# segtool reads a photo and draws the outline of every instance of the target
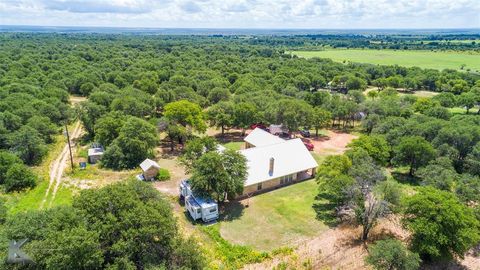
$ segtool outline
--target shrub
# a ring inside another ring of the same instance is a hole
[[[378,241],[373,245],[369,247],[369,254],[364,260],[374,268],[372,269],[384,270],[382,269],[413,270],[418,269],[420,265],[420,259],[418,254],[410,252],[399,240],[393,239],[387,239]]]
[[[157,180],[162,181],[170,180],[171,176],[168,170],[163,168],[160,168],[157,175]]]
[[[30,168],[22,164],[17,163],[11,166],[8,170],[6,174],[5,181],[5,188],[6,192],[19,191],[29,188],[32,188],[36,186],[36,178]]]

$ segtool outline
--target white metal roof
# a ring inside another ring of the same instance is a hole
[[[244,142],[245,141],[256,147],[260,147],[284,142],[286,141],[274,135],[270,134],[270,133],[259,128],[255,128],[250,134],[244,138]]]
[[[307,170],[312,168],[316,168],[318,164],[304,145],[300,138],[298,138],[267,146],[251,148],[239,151],[247,158],[248,174],[247,180],[244,185],[247,186],[284,176]],[[269,175],[269,168],[270,160],[273,156],[274,160],[274,166],[273,173]]]
[[[92,156],[103,155],[104,153],[103,148],[89,148],[88,151],[88,156]]]
[[[151,168],[151,167],[160,168],[160,167],[157,162],[156,162],[152,160],[147,158],[147,159],[144,160],[140,165],[141,169],[144,171],[145,171]]]

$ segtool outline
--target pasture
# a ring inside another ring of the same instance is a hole
[[[337,62],[353,62],[386,65],[396,65],[408,67],[412,67],[416,66],[422,68],[435,69],[439,70],[450,69],[460,70],[463,64],[464,66],[463,70],[468,70],[475,72],[480,72],[480,54],[476,53],[470,53],[447,51],[440,52],[430,51],[400,50],[381,50],[347,49],[329,49],[320,51],[294,51],[290,53],[300,57],[309,58],[317,57],[322,58],[329,58]]]

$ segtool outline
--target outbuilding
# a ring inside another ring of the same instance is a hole
[[[104,153],[104,149],[101,147],[93,147],[88,149],[88,161],[90,164],[94,164],[98,162],[102,157]]]
[[[160,167],[157,162],[147,158],[140,164],[140,166],[143,172],[142,175],[144,180],[153,180],[158,174]]]

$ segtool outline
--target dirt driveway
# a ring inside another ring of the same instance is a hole
[[[327,135],[322,137],[316,138],[312,138],[310,139],[314,145],[314,152],[322,155],[329,154],[327,155],[336,154],[341,154],[346,151],[348,144],[354,139],[358,138],[358,136],[352,134],[341,132],[336,131],[328,130]]]
[[[169,181],[155,182],[153,185],[156,189],[163,193],[174,196],[179,196],[179,184],[182,180],[187,179],[190,177],[186,174],[185,169],[179,162],[178,158],[179,154],[177,151],[171,152],[169,148],[164,146],[157,148],[157,156],[156,160],[160,167],[166,169],[170,172],[171,178]]]

